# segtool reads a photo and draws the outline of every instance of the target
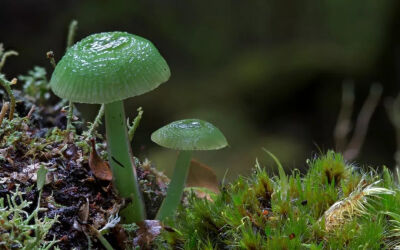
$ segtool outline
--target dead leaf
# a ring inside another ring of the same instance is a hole
[[[139,229],[137,232],[137,236],[133,239],[133,243],[134,247],[138,246],[142,249],[150,249],[151,245],[151,244],[157,236],[161,233],[162,227],[160,221],[156,220],[144,220],[144,221],[137,223],[139,227]]]
[[[201,187],[206,188],[216,193],[219,193],[219,185],[216,174],[215,173],[211,168],[204,164],[196,160],[192,159],[186,183],[186,187]]]
[[[95,176],[97,178],[101,180],[110,181],[112,180],[112,173],[108,164],[108,163],[99,157],[95,148],[95,142],[93,138],[91,141],[92,150],[90,151],[89,164],[91,170]]]
[[[30,180],[34,182],[37,182],[37,173],[40,168],[41,165],[43,165],[49,170],[51,170],[46,173],[45,183],[43,184],[48,184],[52,182],[53,182],[53,175],[52,170],[49,166],[53,165],[49,162],[47,163],[41,162],[43,163],[36,163],[25,166],[20,172],[14,172],[10,174],[10,178],[13,180],[17,180],[21,182],[26,182]]]
[[[117,224],[113,229],[112,227],[114,238],[115,236],[118,246],[122,249],[127,249],[127,246],[128,236],[126,232],[123,227],[119,224]]]
[[[78,212],[78,216],[81,222],[86,223],[88,221],[89,215],[89,200],[90,199],[86,198],[86,202],[83,203],[80,207]]]
[[[65,137],[63,141],[63,144],[72,144],[74,141],[74,133],[71,131],[69,131],[65,130]]]

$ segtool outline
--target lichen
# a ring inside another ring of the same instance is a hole
[[[51,241],[47,241],[46,237],[49,233],[50,228],[57,222],[57,217],[51,218],[46,217],[38,218],[38,213],[44,210],[37,206],[32,212],[28,213],[26,210],[31,206],[32,202],[28,201],[24,198],[25,192],[20,191],[18,187],[17,187],[15,192],[6,195],[6,199],[0,197],[0,249],[37,249],[42,250],[49,249],[57,242],[54,236]]]

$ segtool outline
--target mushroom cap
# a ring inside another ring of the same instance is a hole
[[[214,150],[226,147],[228,144],[226,139],[220,130],[210,123],[208,122],[197,119],[187,119],[173,122],[163,127],[152,133],[151,140],[161,146],[172,149],[179,150]]]
[[[66,53],[58,63],[51,77],[50,85],[54,93],[58,96],[62,98],[81,103],[108,103],[117,101],[143,94],[154,89],[164,82],[168,80],[170,76],[170,71],[168,65],[155,46],[149,41],[141,37],[124,32],[105,32],[91,35],[78,42],[68,49]]]

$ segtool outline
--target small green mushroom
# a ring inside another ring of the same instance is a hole
[[[109,162],[113,173],[113,181],[116,189],[121,197],[132,199],[132,203],[127,206],[124,216],[126,223],[142,221],[145,217],[145,212],[137,181],[136,170],[132,158],[130,144],[128,138],[123,99],[143,94],[156,88],[162,83],[168,80],[170,76],[170,71],[166,62],[152,43],[144,38],[124,32],[107,32],[90,35],[69,48],[54,70],[50,83],[53,92],[60,97],[75,102],[82,103],[105,104],[105,121],[107,138]]]
[[[215,150],[223,148],[228,145],[226,139],[220,130],[208,122],[196,119],[187,119],[185,120],[175,121],[155,131],[151,136],[152,141],[163,147],[180,151],[177,160],[171,181],[168,188],[167,195],[160,208],[157,215],[157,220],[163,220],[174,212],[179,205],[183,192],[190,164],[192,150]]]

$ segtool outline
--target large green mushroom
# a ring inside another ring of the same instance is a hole
[[[167,195],[160,208],[157,215],[157,219],[162,220],[174,213],[180,202],[183,192],[187,176],[189,169],[192,151],[199,150],[215,150],[223,148],[228,145],[226,139],[220,130],[210,123],[208,122],[196,119],[187,119],[173,122],[155,131],[151,136],[152,141],[163,147],[180,151],[176,163],[171,181],[168,188]]]
[[[121,197],[132,199],[132,203],[127,206],[124,215],[126,222],[136,222],[145,219],[145,212],[137,181],[136,171],[131,152],[130,144],[128,139],[126,121],[123,103],[124,99],[146,93],[156,88],[162,83],[168,80],[170,76],[170,71],[168,65],[155,46],[149,41],[141,37],[124,32],[108,32],[90,35],[69,48],[54,70],[50,83],[53,92],[60,97],[78,103],[105,104],[105,114],[108,156],[113,175],[113,184]]]

